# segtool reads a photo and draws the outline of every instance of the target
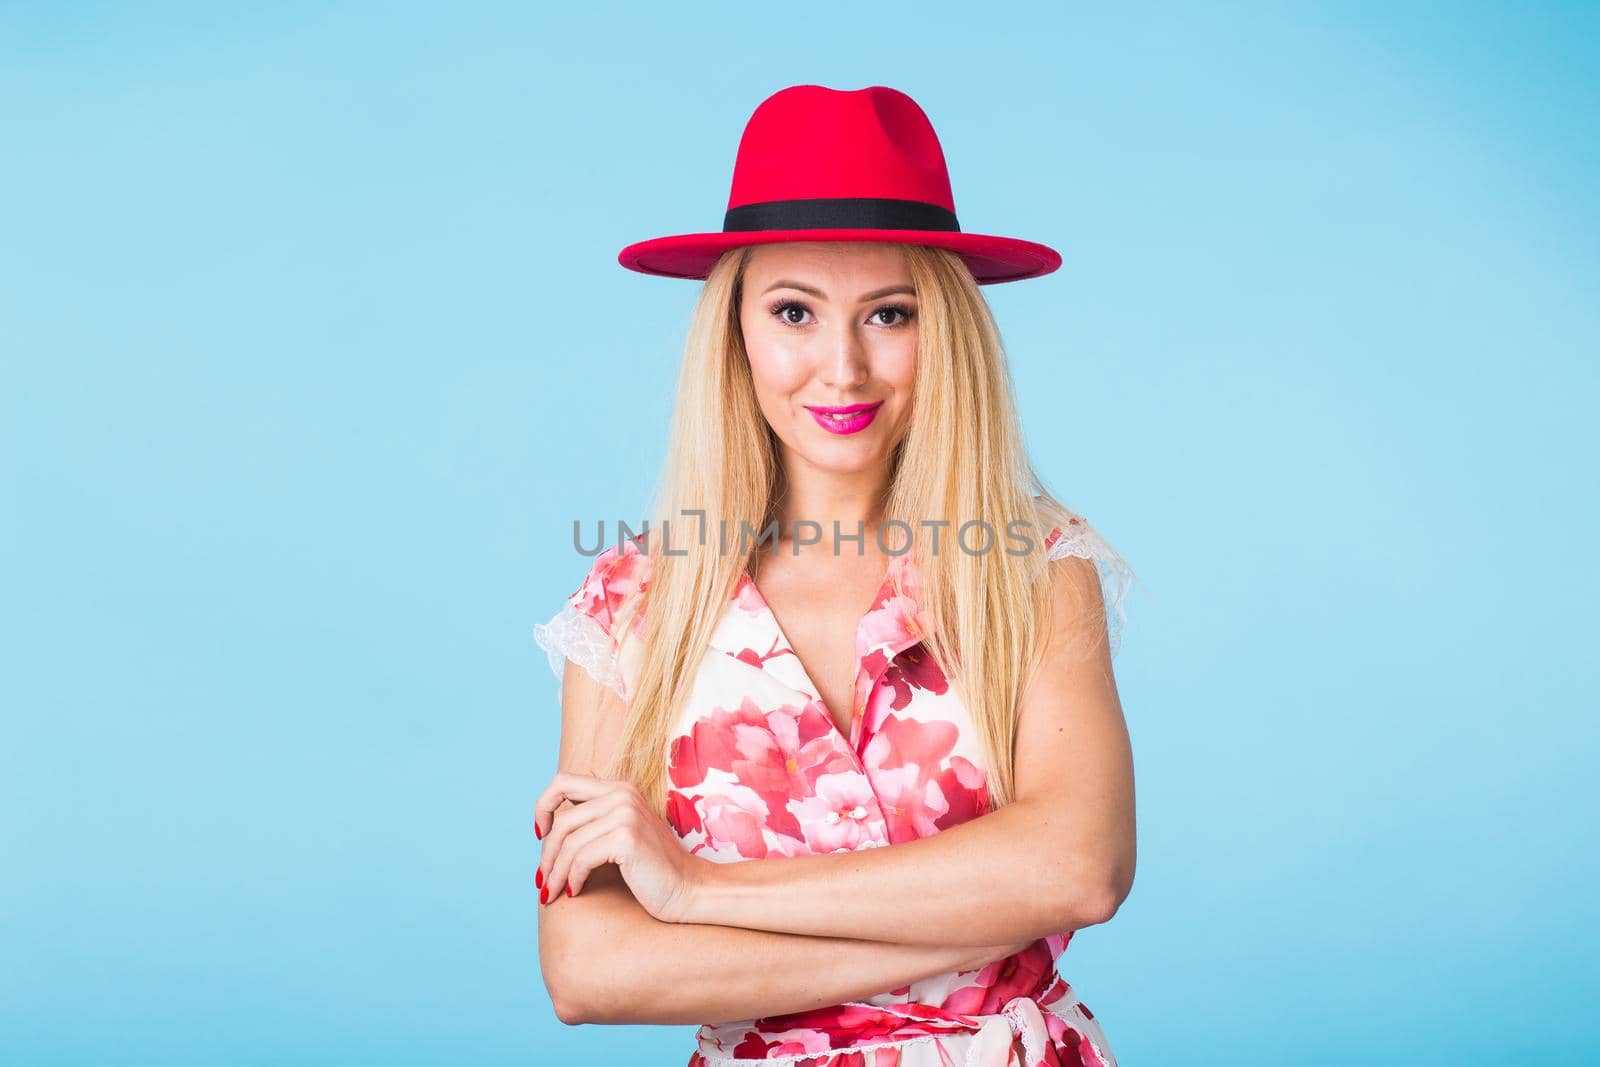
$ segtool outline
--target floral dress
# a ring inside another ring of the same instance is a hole
[[[922,587],[910,554],[892,557],[878,596],[857,626],[855,704],[849,737],[840,730],[748,572],[742,575],[700,665],[688,706],[672,728],[666,820],[689,852],[715,862],[834,853],[891,845],[933,835],[983,813],[987,797],[981,745],[970,718],[921,642],[926,629],[915,598]],[[1117,1064],[1099,1022],[1056,969],[1073,931],[1042,937],[1020,952],[976,969],[936,974],[868,998],[806,1011],[700,1026],[687,1067],[1110,1067]],[[533,629],[558,678],[569,658],[626,698],[636,672],[638,641],[619,651],[610,629],[614,613],[648,584],[651,559],[630,539],[602,551],[558,615]],[[1045,539],[1048,558],[1076,556],[1094,561],[1099,572],[1113,656],[1118,646],[1131,570],[1083,518],[1074,516]],[[898,575],[905,595],[897,597],[892,582]]]

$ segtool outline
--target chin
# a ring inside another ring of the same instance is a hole
[[[858,474],[879,467],[884,459],[878,448],[861,444],[840,442],[833,448],[813,448],[801,454],[810,465],[816,469],[838,474]]]

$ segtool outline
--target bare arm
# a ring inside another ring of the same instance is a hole
[[[715,1023],[801,1011],[872,996],[934,974],[977,967],[1021,949],[1024,943],[984,948],[914,945],[758,931],[726,926],[661,922],[648,914],[633,898],[613,863],[597,867],[577,897],[561,897],[540,909],[540,962],[559,1017],[566,1023],[645,1024],[669,1025]]]
[[[613,863],[596,867],[577,897],[560,896],[538,909],[540,968],[558,1018],[567,1023],[701,1024],[738,1020],[810,1009],[881,993],[929,975],[979,966],[1025,947],[1026,941],[996,943],[994,948],[909,945],[743,929],[724,925],[661,922],[639,906]],[[582,669],[570,664],[565,668],[559,769],[597,775],[618,737],[625,709],[616,693],[599,685]]]
[[[1015,800],[1001,809],[929,837],[889,847],[826,855],[770,858],[706,867],[683,920],[816,936],[874,939],[914,945],[951,944],[955,942],[1012,943],[1104,922],[1114,914],[1131,889],[1136,856],[1132,756],[1105,638],[1100,632],[1104,608],[1093,562],[1071,557],[1052,563],[1052,631],[1022,700],[1016,741]]]

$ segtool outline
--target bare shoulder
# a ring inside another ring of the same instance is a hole
[[[1031,673],[1021,695],[1018,711],[1016,773],[1017,796],[1062,793],[1097,779],[1111,769],[1125,767],[1129,758],[1127,733],[1108,642],[1101,582],[1094,560],[1068,556],[1047,563],[1049,586]]]
[[[569,664],[563,675],[561,694],[561,730],[557,765],[559,771],[598,776],[603,772],[619,742],[628,707],[617,691],[599,682],[588,672]]]
[[[1035,654],[1041,665],[1067,658],[1083,664],[1102,660],[1105,671],[1110,672],[1111,653],[1102,578],[1097,564],[1090,558],[1068,555],[1051,560],[1045,565],[1048,581],[1047,610],[1041,620],[1040,641]]]

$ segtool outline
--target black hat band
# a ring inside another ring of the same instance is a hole
[[[887,229],[960,232],[957,215],[941,206],[919,201],[885,198],[811,198],[763,202],[744,205],[726,210],[722,232],[744,232],[770,230],[837,229]]]

